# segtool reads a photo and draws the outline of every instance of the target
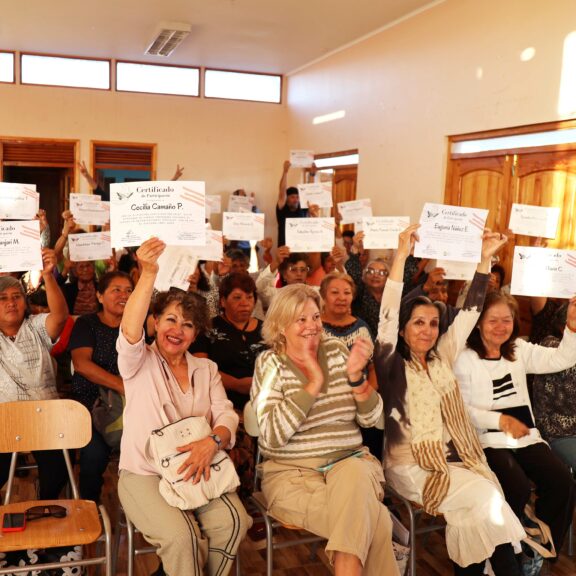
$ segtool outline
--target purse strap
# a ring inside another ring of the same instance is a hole
[[[530,527],[523,526],[528,537],[522,540],[544,558],[555,558],[557,555],[549,526],[535,515],[532,505],[526,504],[524,511],[525,516],[536,526]],[[549,549],[544,545],[550,545]]]

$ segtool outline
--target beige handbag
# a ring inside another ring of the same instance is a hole
[[[163,409],[162,418],[165,426],[152,431],[146,446],[146,456],[148,460],[156,469],[161,477],[159,488],[161,494],[168,504],[183,510],[192,510],[205,505],[211,500],[225,493],[232,492],[239,486],[240,481],[233,464],[227,453],[223,450],[219,450],[214,457],[211,464],[210,477],[207,481],[203,476],[197,484],[193,484],[192,479],[183,482],[183,474],[178,474],[177,470],[188,456],[188,452],[177,452],[176,447],[206,438],[212,433],[212,429],[204,417],[200,416],[189,417],[170,423]]]

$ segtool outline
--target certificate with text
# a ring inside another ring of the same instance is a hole
[[[40,236],[40,225],[38,220],[29,220],[27,221],[22,221],[0,222],[0,272],[22,272],[30,270],[43,270]]]
[[[110,219],[110,207],[109,202],[102,201],[100,196],[98,195],[71,193],[69,196],[69,206],[76,223],[80,225],[95,225],[102,226],[108,223]]]
[[[298,184],[300,206],[307,207],[310,205],[316,205],[321,208],[330,208],[333,206],[332,195],[332,182],[328,182],[324,183]]]
[[[222,234],[229,240],[240,240],[247,241],[254,240],[256,241],[264,239],[264,229],[265,221],[264,214],[248,212],[223,212],[223,227]]]
[[[425,203],[420,219],[421,226],[418,230],[420,241],[415,244],[414,256],[417,257],[465,262],[481,262],[482,237],[489,210],[431,203]]]
[[[230,195],[228,203],[228,212],[252,212],[253,208],[253,198],[245,196]]]
[[[517,295],[565,298],[570,298],[576,295],[576,250],[560,250],[551,248],[525,247],[516,246],[514,252],[511,286],[511,294]]]
[[[314,162],[314,152],[311,150],[290,150],[290,162],[292,167],[300,167],[304,168],[311,167]]]
[[[358,200],[341,202],[336,205],[341,217],[341,224],[354,224],[360,221],[364,217],[369,217],[373,215],[371,201],[370,199],[362,199]]]
[[[39,195],[36,190],[36,185],[30,184],[21,184],[0,182],[0,219],[31,220],[35,218],[39,210]]]
[[[112,247],[138,246],[151,237],[158,237],[169,245],[192,246],[205,245],[205,183],[201,181],[153,181],[112,184],[110,188],[110,222],[112,243]]]
[[[215,214],[221,214],[221,195],[206,195],[206,216],[208,219],[210,215]]]
[[[285,222],[285,228],[286,244],[290,249],[291,252],[330,252],[334,246],[335,242],[335,218],[287,218]]]
[[[445,269],[445,280],[471,280],[476,272],[477,263],[473,262],[463,262],[443,260],[437,260],[436,267]]]
[[[224,246],[223,241],[223,233],[217,230],[207,229],[206,232],[206,239],[205,246],[191,247],[187,249],[200,260],[211,261],[222,261],[223,259]]]
[[[388,217],[382,216],[364,217],[359,221],[359,229],[364,233],[363,246],[367,249],[397,249],[399,233],[403,231],[410,223],[409,216]]]
[[[68,238],[68,243],[70,256],[70,260],[76,262],[86,261],[105,260],[112,256],[111,237],[109,232],[98,232],[94,233],[71,234]]]
[[[545,207],[513,203],[511,209],[509,227],[515,234],[554,239],[556,236],[560,214],[560,207]]]
[[[157,290],[166,291],[173,287],[186,291],[188,290],[189,284],[188,278],[195,272],[198,262],[198,258],[191,247],[181,246],[167,246],[158,260],[159,269],[156,277],[154,286]]]

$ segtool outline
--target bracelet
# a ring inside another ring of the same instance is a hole
[[[348,377],[348,385],[353,388],[357,387],[361,385],[365,382],[366,379],[364,375],[362,373],[361,378],[355,381],[351,381]]]

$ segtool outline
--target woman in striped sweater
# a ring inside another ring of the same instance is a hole
[[[372,352],[370,341],[358,339],[349,352],[341,340],[323,337],[319,296],[315,290],[300,284],[281,288],[267,313],[262,330],[265,341],[271,349],[258,356],[251,394],[260,429],[259,445],[264,456],[262,488],[267,500],[270,514],[282,522],[304,528],[327,539],[326,551],[337,576],[378,575],[394,576],[398,574],[391,542],[392,525],[388,511],[382,503],[384,481],[381,463],[363,447],[359,426],[374,426],[382,416],[382,399],[365,379],[363,370]]]

